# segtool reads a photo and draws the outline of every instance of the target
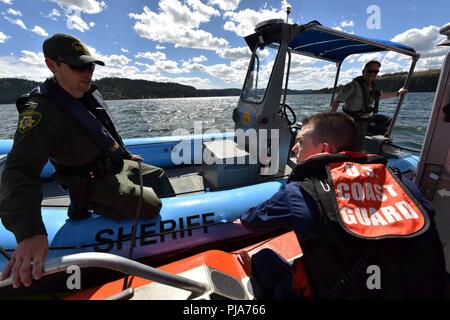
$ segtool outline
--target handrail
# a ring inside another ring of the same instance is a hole
[[[342,62],[337,62],[337,69],[334,84],[331,98],[330,105],[332,104],[336,93],[337,85],[339,77],[342,64]]]
[[[386,134],[385,133],[385,137],[390,138],[393,132],[393,129],[396,123],[403,101],[405,97],[405,94],[401,94],[396,108],[392,119]],[[417,62],[420,56],[419,54],[417,57],[413,57],[410,69],[404,83],[403,87],[407,89],[412,78],[413,73]]]
[[[107,269],[124,273],[161,283],[170,286],[200,294],[204,293],[210,288],[206,284],[177,275],[172,274],[123,257],[106,253],[90,252],[88,253],[80,253],[47,260],[44,264],[43,271],[43,277],[51,275],[56,273],[65,272],[69,266],[77,266],[81,268],[96,267]],[[0,282],[0,288],[12,285],[12,278],[10,277],[5,280]]]

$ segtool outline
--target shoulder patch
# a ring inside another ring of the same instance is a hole
[[[23,112],[19,115],[18,129],[21,134],[25,133],[37,125],[40,121],[42,117],[42,113],[33,109],[28,109]]]
[[[36,109],[38,105],[38,103],[33,101],[28,101],[30,102],[27,102],[24,106],[25,109],[29,109],[28,108],[32,109]]]

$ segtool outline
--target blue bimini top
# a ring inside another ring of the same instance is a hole
[[[339,63],[352,54],[359,54],[384,51],[391,51],[413,57],[417,59],[420,55],[411,47],[406,45],[390,41],[363,37],[350,34],[322,26],[318,21],[312,21],[303,25],[280,23],[273,24],[259,30],[255,33],[245,38],[251,50],[262,38],[267,46],[274,42],[279,42],[281,38],[289,37],[288,46],[291,52]]]

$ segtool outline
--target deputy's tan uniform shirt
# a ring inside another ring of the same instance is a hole
[[[336,99],[340,102],[346,103],[343,109],[352,112],[358,112],[363,109],[364,101],[364,96],[363,91],[360,85],[355,80],[345,85],[337,96]],[[371,96],[369,96],[370,105],[373,106],[375,99]],[[368,118],[371,114],[366,114],[360,117]]]

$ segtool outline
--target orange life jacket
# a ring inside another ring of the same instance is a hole
[[[429,223],[428,216],[422,207],[406,188],[402,186],[397,176],[387,169],[384,163],[374,163],[368,164],[350,161],[329,163],[328,167],[330,179],[330,188],[334,189],[340,225],[348,232],[356,236],[368,239],[378,239],[386,237],[404,237],[413,236],[421,233],[427,229]],[[358,159],[358,153],[345,152],[340,154],[352,156]]]
[[[421,280],[416,284],[409,280],[423,276],[433,278],[433,270],[440,270],[441,266],[432,267],[429,261],[421,261],[419,254],[412,255],[408,252],[403,256],[403,246],[423,249],[425,245],[430,256],[436,255],[436,262],[442,255],[442,248],[435,238],[435,228],[430,228],[430,221],[428,213],[386,164],[387,160],[383,157],[352,152],[343,152],[335,155],[327,154],[319,155],[309,159],[294,169],[289,180],[300,182],[300,186],[314,201],[317,205],[315,212],[318,223],[316,231],[300,242],[304,256],[293,265],[293,290],[311,298],[311,286],[315,297],[330,299],[363,296],[379,296],[380,292],[370,291],[363,280],[368,266],[379,263],[384,273],[384,280],[391,279],[395,280],[383,284],[383,290],[389,288],[390,292],[381,291],[381,296],[397,297],[402,298],[405,291],[405,281],[395,279],[407,279],[414,291],[423,287],[429,297],[435,292],[436,282],[430,281],[430,289],[425,290],[428,285]],[[391,274],[391,270],[409,270],[403,275]]]

